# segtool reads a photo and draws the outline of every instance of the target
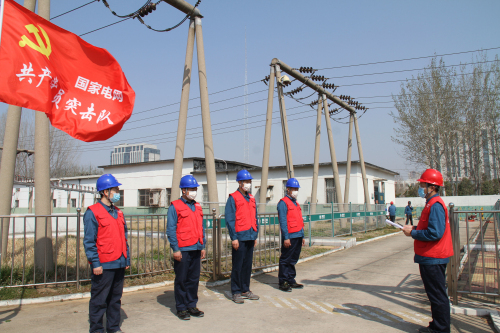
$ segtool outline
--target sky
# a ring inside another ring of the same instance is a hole
[[[390,113],[395,112],[392,95],[398,93],[404,80],[415,76],[430,63],[430,56],[442,54],[446,65],[455,65],[472,61],[477,53],[463,53],[486,48],[489,60],[500,52],[500,1],[339,1],[259,0],[245,1],[223,0],[203,0],[198,7],[203,16],[202,23],[215,158],[244,162],[244,91],[246,62],[248,97],[249,164],[261,166],[268,87],[261,81],[269,72],[272,59],[277,58],[294,68],[305,66],[320,69],[316,74],[331,78],[328,82],[337,85],[336,95],[349,95],[370,109],[358,119],[365,161],[398,172],[405,179],[410,171],[423,169],[402,157],[402,147],[393,142],[395,123]],[[110,154],[114,146],[123,143],[150,143],[159,146],[162,159],[173,159],[189,21],[169,32],[160,33],[148,29],[137,21],[131,19],[83,36],[87,42],[106,49],[117,59],[136,94],[136,101],[132,116],[119,133],[106,141],[90,143],[80,142],[78,148],[80,164],[98,166],[110,164]],[[293,164],[313,163],[316,110],[287,97],[285,103],[288,118]],[[110,12],[100,0],[52,20],[54,24],[79,35],[121,20]],[[185,150],[185,157],[204,156],[196,56],[196,48],[193,64]],[[185,15],[163,1],[153,13],[144,18],[147,24],[158,30],[176,25]],[[270,165],[285,165],[278,104],[275,92]],[[332,122],[333,137],[338,161],[346,161],[348,131],[347,118]],[[91,0],[51,0],[51,18],[85,4]],[[121,15],[131,13],[144,4],[145,0],[108,0],[111,9]],[[320,156],[320,162],[330,162],[330,151],[323,117]],[[308,89],[294,97],[302,98],[306,105],[318,98]],[[357,146],[353,144],[352,160],[358,160]],[[0,112],[6,112],[8,106],[0,103]],[[349,115],[344,110],[338,117]],[[284,91],[295,88],[296,84]]]

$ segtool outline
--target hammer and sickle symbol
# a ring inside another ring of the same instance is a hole
[[[42,27],[39,26],[39,29],[32,24],[30,24],[25,26],[29,33],[35,34],[35,38],[38,45],[36,44],[23,34],[19,42],[19,46],[23,47],[28,46],[36,51],[40,52],[44,55],[49,59],[49,55],[50,55],[52,51],[49,37]],[[39,34],[40,30],[45,39],[45,45]]]

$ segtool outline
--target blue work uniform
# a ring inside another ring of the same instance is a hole
[[[87,208],[83,218],[84,226],[84,237],[83,242],[86,255],[93,268],[103,267],[103,273],[99,275],[95,275],[92,270],[91,281],[91,298],[89,302],[89,312],[90,332],[104,332],[103,321],[104,312],[106,314],[106,328],[108,332],[114,332],[120,330],[120,315],[121,301],[125,271],[125,267],[130,265],[130,260],[129,247],[127,242],[127,259],[123,255],[118,259],[110,262],[100,263],[96,244],[99,224],[92,210]],[[114,219],[118,219],[118,213],[114,205],[107,206],[99,200],[98,203],[102,205]],[[125,222],[124,229],[125,237],[127,240],[127,227]]]
[[[252,268],[253,253],[255,242],[258,236],[259,226],[257,208],[256,211],[256,223],[257,230],[255,231],[251,228],[247,230],[236,232],[235,228],[236,216],[236,207],[235,202],[232,196],[229,196],[225,208],[225,219],[226,225],[231,241],[238,240],[239,242],[239,246],[238,250],[232,249],[232,262],[231,285],[231,290],[233,295],[240,294],[250,291],[250,283]],[[242,195],[247,202],[250,202],[250,197],[248,193]]]
[[[450,305],[446,288],[446,268],[449,258],[438,258],[426,257],[415,254],[414,262],[419,264],[419,268],[424,287],[430,301],[433,321],[429,325],[435,332],[450,332]],[[446,216],[444,208],[440,203],[436,202],[430,208],[428,225],[427,229],[421,230],[411,230],[411,238],[422,241],[438,241],[443,237],[446,226]],[[433,198],[439,194],[435,195],[426,200],[426,204]]]
[[[304,228],[297,232],[292,233],[288,233],[288,229],[287,218],[288,208],[286,204],[283,200],[280,200],[277,206],[280,227],[282,236],[281,243],[282,243],[281,250],[281,255],[279,261],[279,272],[278,277],[280,286],[285,282],[292,284],[296,284],[296,271],[295,266],[298,261],[299,260],[302,246],[302,241],[304,237]],[[299,205],[295,199],[288,195],[286,196],[292,201],[295,206]],[[290,245],[288,248],[284,247],[284,240],[290,240]]]
[[[206,242],[205,233],[205,228],[203,228],[203,245],[199,241],[191,246],[179,247],[177,237],[177,227],[178,219],[177,212],[174,205],[170,205],[167,214],[167,229],[166,234],[173,252],[181,252],[182,256],[181,261],[174,260],[174,269],[175,275],[174,288],[174,292],[176,303],[176,308],[178,312],[197,307],[198,297],[198,290],[201,267],[201,252],[205,247]],[[188,201],[182,197],[180,198],[194,213],[196,201]]]

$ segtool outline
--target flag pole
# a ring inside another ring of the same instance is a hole
[[[1,0],[0,9],[0,46],[1,44],[1,36],[3,24],[4,8],[4,4],[5,0]]]

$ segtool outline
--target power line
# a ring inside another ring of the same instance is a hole
[[[130,17],[123,19],[119,21],[115,22],[91,31],[81,34],[78,36],[82,36],[98,31],[114,25],[125,21],[130,19]]]
[[[171,140],[156,142],[163,139],[150,140],[149,142],[161,143],[174,142],[176,141],[176,136],[173,136],[166,138]],[[102,148],[98,148],[92,147],[92,149],[81,149],[78,151],[82,152],[97,151],[104,149]],[[213,131],[219,131],[224,130],[228,128],[232,128],[242,126],[245,124],[240,124],[240,125],[225,127],[216,129]],[[241,129],[237,129],[230,131],[224,131],[220,133],[215,133],[212,135],[218,135],[235,132],[237,131],[241,131]],[[313,114],[308,116],[298,118],[294,118],[288,121],[302,120],[300,119],[312,118]],[[258,126],[248,127],[248,129],[263,127],[266,125],[256,125]],[[265,120],[251,122],[248,124],[254,124],[267,121]],[[192,136],[185,139],[189,139],[200,138],[204,136],[192,137]],[[289,115],[292,116],[299,114],[304,114],[301,112],[297,112]],[[308,110],[307,113],[313,113],[315,110]],[[201,134],[204,132],[197,132],[191,134]],[[281,124],[281,122],[276,122],[272,125]],[[274,117],[271,119],[279,119],[279,117]],[[272,113],[277,113],[280,111],[275,111]],[[193,129],[188,129],[191,130]]]
[[[56,18],[60,17],[74,11],[82,8],[92,3],[100,1],[101,0],[94,0],[75,8],[63,13],[58,15],[51,18],[49,19],[52,20]]]
[[[416,60],[437,57],[439,57],[455,55],[471,53],[483,51],[495,50],[500,49],[500,47],[492,47],[494,48],[481,49],[466,51],[450,53],[446,53],[444,54],[427,56],[408,58],[392,60],[376,62],[366,63],[360,64],[346,65],[340,66],[330,67],[319,69],[318,70],[338,69],[343,68],[362,66],[373,65],[378,64],[398,62]]]

